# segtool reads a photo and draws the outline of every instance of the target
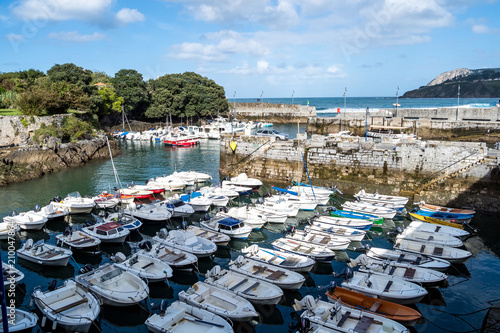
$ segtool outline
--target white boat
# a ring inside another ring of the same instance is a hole
[[[196,191],[189,194],[187,194],[181,195],[181,200],[182,200],[186,203],[187,203],[193,207],[194,211],[203,212],[207,212],[210,208],[212,204],[212,200],[208,198],[203,196],[200,191]]]
[[[274,200],[276,201],[268,200],[264,200],[260,203],[259,199],[255,206],[257,209],[262,210],[274,212],[281,215],[285,215],[289,217],[294,217],[298,215],[299,209],[297,206],[292,203],[290,203],[285,200]]]
[[[259,212],[266,218],[268,223],[283,223],[287,220],[288,216],[288,214],[284,212],[280,212],[272,208],[267,207],[266,205],[260,204],[256,204],[253,208]],[[298,212],[298,207],[297,210]]]
[[[308,243],[312,245],[325,246],[330,250],[339,251],[347,249],[347,248],[351,242],[348,238],[336,236],[329,234],[320,232],[299,230],[295,229],[295,227],[291,227],[292,230],[286,233],[285,238],[297,241]]]
[[[405,229],[400,231],[402,232],[396,236],[396,239],[403,239],[420,242],[433,244],[441,246],[460,247],[464,245],[461,239],[453,236],[446,235],[415,230],[413,229]]]
[[[289,204],[293,204],[295,206],[300,210],[309,211],[313,211],[317,207],[318,203],[316,199],[308,197],[302,196],[297,196],[289,194],[283,194],[279,195],[274,195],[265,199],[265,201],[280,203],[278,202],[284,202]]]
[[[175,172],[171,175],[177,177],[184,180],[188,182],[199,183],[207,182],[211,180],[212,178],[209,174],[200,172],[192,171],[183,171],[179,172]]]
[[[117,212],[109,214],[105,218],[104,216],[103,222],[107,223],[108,222],[115,222],[121,224],[124,228],[129,230],[130,231],[137,231],[141,227],[143,223],[140,220],[133,216],[129,214],[122,212]]]
[[[366,231],[347,227],[332,225],[328,224],[324,224],[320,222],[313,221],[311,226],[307,226],[303,229],[306,231],[313,231],[320,232],[350,239],[352,241],[360,241],[366,236]]]
[[[283,295],[282,289],[275,285],[265,281],[229,270],[221,270],[220,266],[216,265],[206,273],[206,279],[203,281],[208,284],[231,292],[246,299],[254,304],[278,304],[278,303]]]
[[[230,184],[227,183],[227,181],[222,181],[222,183],[221,187],[223,191],[229,191],[238,193],[239,196],[246,195],[250,195],[252,191],[252,189],[251,187],[241,186]]]
[[[16,234],[20,231],[20,227],[16,224],[11,223],[7,222],[1,222],[0,225],[0,240],[5,240],[9,238],[9,237],[14,238],[15,238]]]
[[[199,332],[222,333],[234,333],[230,323],[219,316],[209,311],[195,307],[180,301],[175,301],[168,307],[164,313],[154,314],[147,319],[145,323],[150,332],[161,333],[169,332],[174,333]]]
[[[67,226],[64,233],[56,235],[57,243],[59,246],[68,248],[71,250],[91,252],[98,252],[100,246],[101,240],[84,232],[77,230],[72,230],[72,226]]]
[[[153,203],[145,204],[140,204],[130,203],[123,211],[123,212],[131,215],[145,222],[150,222],[155,223],[160,222],[164,222],[168,220],[172,217],[172,212],[163,205],[157,205]]]
[[[185,291],[180,291],[178,295],[179,299],[190,305],[212,312],[218,315],[226,317],[234,321],[249,321],[258,316],[258,314],[252,304],[248,301],[232,292],[201,282],[197,282]]]
[[[63,248],[48,244],[46,244],[41,240],[34,244],[31,238],[24,242],[20,249],[17,250],[17,256],[23,259],[37,264],[51,266],[65,266],[67,265],[72,254],[72,251]]]
[[[67,208],[61,209],[59,207],[55,207],[52,202],[46,206],[42,207],[39,212],[42,216],[45,216],[48,220],[52,220],[65,217],[65,216],[69,214],[69,210]]]
[[[123,188],[118,190],[118,193],[128,196],[133,196],[134,198],[141,199],[145,199],[150,197],[153,195],[153,191],[147,190],[141,190],[133,188]]]
[[[388,209],[392,209],[397,211],[397,213],[401,213],[405,207],[405,204],[396,202],[381,202],[369,201],[365,201],[361,198],[360,200],[356,201],[353,202],[360,205],[362,205]]]
[[[426,232],[432,233],[452,236],[460,238],[464,238],[469,236],[470,234],[468,231],[458,228],[442,225],[438,225],[426,222],[420,221],[413,221],[406,227],[407,231],[408,229]]]
[[[260,180],[253,178],[249,178],[245,173],[241,173],[235,177],[233,177],[228,180],[226,180],[226,184],[239,186],[250,187],[254,190],[258,190],[263,184]]]
[[[96,298],[88,291],[78,285],[72,280],[66,280],[63,285],[53,290],[43,292],[38,288],[35,289],[32,295],[36,305],[45,317],[52,322],[52,325],[48,324],[47,326],[52,328],[59,327],[63,329],[67,332],[88,332],[92,323],[97,317],[100,311],[100,305]]]
[[[286,252],[309,257],[319,262],[331,262],[335,257],[335,252],[325,246],[317,245],[297,240],[294,240],[286,238],[279,238],[271,243],[272,247],[278,250]]]
[[[265,223],[267,223],[267,217],[261,213],[253,209],[249,209],[246,205],[241,207],[232,207],[225,213],[220,212],[216,215],[224,216],[224,215],[232,217],[243,221],[244,224],[250,227],[254,230],[260,230]]]
[[[347,333],[356,332],[373,333],[377,332],[396,333],[409,333],[409,330],[403,325],[390,319],[368,312],[345,306],[340,302],[331,303],[317,299],[310,295],[306,295],[301,301],[295,300],[293,307],[294,311],[306,310],[301,314],[301,318],[308,319],[312,330],[306,327],[307,332],[321,333],[328,332]]]
[[[16,215],[14,211],[11,215],[3,217],[3,221],[7,223],[12,223],[17,225],[23,230],[41,230],[45,225],[48,220],[45,216],[33,211],[23,212]]]
[[[159,259],[148,256],[142,253],[136,253],[127,258],[122,252],[118,252],[110,258],[114,263],[115,266],[132,273],[140,277],[148,282],[164,281],[168,278],[172,277],[173,269],[167,264]]]
[[[162,202],[156,203],[154,204],[159,206],[164,205],[168,211],[169,210],[172,214],[172,217],[187,217],[191,215],[195,212],[194,208],[190,205],[186,203],[179,198],[171,198],[173,199],[168,199]]]
[[[171,176],[164,176],[162,177],[157,177],[149,180],[148,183],[150,185],[157,186],[161,186],[165,188],[165,190],[171,191],[182,190],[188,185],[186,181],[177,177]]]
[[[373,225],[373,221],[362,219],[358,219],[344,218],[328,216],[317,216],[311,221],[315,225],[320,225],[319,223],[332,225],[336,226],[347,227],[362,230],[368,230]]]
[[[188,225],[185,230],[188,231],[194,232],[195,235],[209,240],[213,242],[218,246],[226,246],[229,242],[231,239],[228,235],[218,232],[205,229],[198,226],[192,225]]]
[[[209,190],[200,190],[200,191],[204,197],[211,201],[214,206],[221,207],[225,207],[229,201],[230,199],[229,197],[221,194],[215,193]]]
[[[359,265],[359,271],[367,273],[395,276],[405,280],[427,286],[439,284],[447,279],[447,275],[441,272],[435,270],[419,267],[404,263],[400,263],[388,260],[383,261],[367,257],[365,254],[361,254],[355,260],[351,259],[348,265],[349,267],[353,268]]]
[[[353,202],[347,201],[342,204],[343,210],[356,212],[366,214],[373,215],[390,219],[394,218],[397,212],[395,209],[392,209],[375,206],[368,205],[361,203],[357,202]]]
[[[402,239],[397,239],[394,244],[394,248],[407,252],[426,255],[448,261],[448,262],[453,263],[465,263],[471,256],[472,258],[472,253],[468,251],[447,246],[436,245],[432,243],[428,243],[413,241]]]
[[[359,200],[374,202],[381,202],[396,203],[405,205],[409,200],[409,198],[405,197],[397,196],[393,196],[381,195],[376,192],[374,193],[366,193],[364,189],[363,189],[358,192],[353,196]]]
[[[445,271],[450,267],[450,263],[448,261],[420,254],[417,254],[406,252],[399,250],[393,250],[381,248],[370,248],[366,253],[367,256],[375,259],[384,260],[389,260],[394,261],[400,263],[404,263],[419,267],[423,267],[440,271]]]
[[[186,252],[196,255],[198,258],[207,257],[214,253],[217,249],[217,245],[208,239],[196,236],[194,232],[181,230],[173,230],[169,232],[164,228],[162,228],[153,239],[155,241],[165,245],[165,246],[174,248]]]
[[[374,297],[383,299],[400,304],[411,304],[416,303],[423,299],[428,293],[426,289],[414,283],[409,282],[394,276],[374,274],[365,273],[357,271],[348,276],[342,283],[342,287],[352,290]]]
[[[289,187],[290,191],[293,191],[302,194],[306,194],[309,196],[317,196],[321,197],[334,195],[335,191],[327,188],[314,186],[312,187],[308,185],[294,185]]]
[[[240,255],[233,261],[229,261],[229,269],[244,275],[251,276],[271,283],[276,285],[282,289],[289,289],[298,290],[302,286],[306,279],[301,274],[288,269],[286,269],[244,257]]]
[[[15,285],[16,285],[23,279],[25,275],[18,269],[13,266],[15,265],[10,265],[4,262],[2,262],[3,275],[3,279],[4,283],[5,286],[14,284]]]
[[[165,187],[160,185],[155,185],[147,183],[148,184],[143,185],[139,185],[135,184],[132,181],[132,184],[127,188],[131,190],[141,191],[145,191],[152,192],[152,194],[161,194],[165,191]]]
[[[84,288],[91,291],[95,296],[105,304],[115,306],[127,306],[137,304],[147,298],[149,293],[149,289],[146,283],[139,277],[129,272],[123,270],[109,263],[107,263],[94,270],[75,276],[75,282]]]
[[[273,249],[263,248],[255,244],[254,244],[241,250],[248,258],[268,264],[286,269],[298,272],[309,272],[313,267],[316,261],[306,256],[297,255],[276,250]]]
[[[103,209],[110,209],[115,207],[121,203],[121,201],[119,198],[103,196],[95,196],[91,198],[95,201],[96,208]]]
[[[242,220],[231,217],[225,216],[216,216],[209,220],[200,221],[200,226],[208,230],[220,232],[225,234],[233,238],[243,239],[247,239],[251,232],[252,232],[252,228],[244,224]]]
[[[140,250],[136,253],[139,253],[158,259],[167,264],[173,269],[184,270],[190,270],[197,264],[198,260],[197,256],[193,254],[176,249],[165,245],[160,243],[156,243],[152,244],[148,241],[139,243]]]
[[[58,209],[62,210],[67,209],[69,212],[69,214],[73,214],[90,213],[95,206],[96,205],[95,201],[91,198],[82,198],[79,192],[73,192],[68,194],[65,198],[57,201],[55,201],[56,197],[51,204]]]
[[[100,239],[104,243],[123,243],[129,235],[130,231],[126,229],[120,224],[116,222],[105,222],[103,223],[99,223],[92,225],[82,227],[81,230],[85,233],[92,236]]]
[[[8,315],[8,332],[15,332],[26,331],[32,328],[37,325],[38,317],[35,313],[25,311],[15,308],[13,313],[9,311]],[[4,332],[3,327],[3,323],[0,327],[0,332]],[[3,321],[2,315],[0,311],[0,322]]]

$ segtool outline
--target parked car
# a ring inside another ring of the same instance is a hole
[[[257,136],[268,137],[275,137],[280,140],[288,140],[289,137],[288,134],[282,133],[275,129],[259,129],[261,130],[257,130],[255,135]]]

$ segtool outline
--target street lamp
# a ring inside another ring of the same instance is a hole
[[[398,115],[398,109],[399,103],[398,105],[398,100],[399,86],[397,86],[396,97],[396,118]]]
[[[294,108],[294,89],[292,92],[292,112]]]
[[[233,108],[235,111],[235,101],[236,91],[234,91],[233,98]]]
[[[367,140],[367,124],[369,109],[369,107],[367,107],[366,110],[365,125],[365,143]]]
[[[459,106],[460,104],[459,105],[460,99],[460,85],[458,85],[457,103],[457,109],[456,120],[458,121]]]
[[[345,90],[343,95],[344,99],[344,114],[346,111],[346,95],[347,89],[345,86]]]
[[[260,99],[261,103],[261,119],[263,115],[263,97],[262,99],[263,95],[263,91],[261,91]]]

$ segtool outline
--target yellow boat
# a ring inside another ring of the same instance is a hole
[[[432,217],[425,216],[410,212],[409,215],[411,216],[412,220],[417,220],[435,224],[444,225],[453,227],[461,229],[464,229],[464,225],[459,223],[453,222]]]

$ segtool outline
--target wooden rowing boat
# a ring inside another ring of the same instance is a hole
[[[444,220],[432,217],[420,215],[415,213],[409,213],[410,216],[413,221],[421,221],[436,224],[448,226],[461,229],[464,229],[464,225],[460,223],[454,222],[448,220]]]
[[[330,290],[326,292],[326,296],[333,302],[339,301],[344,305],[354,309],[360,310],[382,316],[399,322],[407,326],[412,326],[421,318],[421,314],[416,310],[406,306],[381,299],[374,298],[358,292],[339,287],[334,286]]]

